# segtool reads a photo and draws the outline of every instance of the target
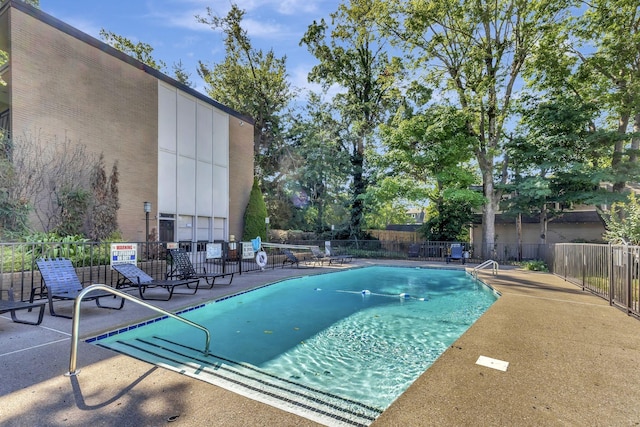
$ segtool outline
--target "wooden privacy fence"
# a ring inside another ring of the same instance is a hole
[[[420,233],[412,231],[383,230],[366,230],[370,235],[375,238],[382,241],[412,242],[419,242],[425,239],[424,238]]]

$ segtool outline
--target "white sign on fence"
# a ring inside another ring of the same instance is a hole
[[[245,259],[250,259],[254,257],[254,252],[253,247],[251,242],[242,242],[242,258]]]
[[[222,256],[222,244],[220,243],[207,243],[206,248],[206,259],[221,258]]]
[[[135,265],[137,262],[137,243],[112,243],[110,253],[110,262],[111,266],[119,264],[129,263]]]

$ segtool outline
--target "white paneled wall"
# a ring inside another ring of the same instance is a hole
[[[159,109],[158,113],[159,131],[159,155],[158,208],[160,213],[178,215],[176,234],[177,240],[189,240],[226,239],[229,207],[229,115],[213,106],[177,89],[159,82]]]

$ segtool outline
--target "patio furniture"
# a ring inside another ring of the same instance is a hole
[[[183,249],[171,249],[169,252],[171,257],[172,267],[166,277],[177,277],[182,280],[197,279],[204,279],[208,285],[208,289],[212,288],[217,278],[223,278],[227,276],[230,276],[229,282],[224,284],[230,285],[234,277],[234,273],[210,273],[203,267],[203,273],[198,273],[194,267],[187,252]]]
[[[70,260],[65,258],[46,259],[42,258],[36,261],[44,285],[41,289],[41,296],[43,291],[46,292],[49,304],[50,314],[57,317],[72,318],[72,316],[57,314],[54,309],[54,300],[75,300],[76,296],[84,289]],[[108,309],[121,309],[124,305],[124,299],[122,298],[119,306],[105,306],[100,303],[100,298],[115,298],[114,294],[106,293],[91,293],[82,300],[87,301],[94,300],[98,307]],[[33,288],[31,294],[30,303],[34,302],[35,293],[37,288]]]
[[[285,264],[290,263],[293,267],[294,263],[299,269],[299,265],[300,261],[289,249],[282,249],[281,251],[285,256],[282,267],[284,268]]]
[[[194,294],[198,291],[199,282],[199,278],[180,280],[155,280],[145,272],[135,265],[127,263],[113,265],[112,268],[116,271],[124,278],[118,281],[117,288],[121,288],[125,286],[132,286],[138,288],[141,299],[150,300],[158,300],[167,301],[171,299],[174,293],[175,288],[181,286],[186,286],[194,292],[177,292],[184,294]],[[157,287],[165,288],[168,292],[168,298],[152,297],[147,297],[145,294],[148,288],[154,288]],[[195,284],[195,288],[190,287],[191,284]]]
[[[446,263],[450,263],[453,260],[461,260],[462,264],[465,264],[466,260],[465,256],[464,256],[462,244],[458,243],[455,243],[451,245],[451,251],[450,255],[446,257]]]
[[[13,290],[13,286],[8,290],[9,296],[9,300],[0,300],[0,315],[9,311],[13,322],[34,325],[39,325],[42,321],[46,302],[44,301],[25,302],[19,301],[14,301]],[[15,312],[19,310],[26,310],[31,311],[35,308],[39,308],[39,312],[37,321],[33,321],[18,319]]]
[[[353,261],[353,255],[345,254],[334,254],[332,251],[330,245],[329,247],[325,247],[326,256],[327,256],[329,260],[329,264],[332,264],[334,262],[344,263],[345,262],[349,262]]]
[[[419,244],[410,244],[409,246],[408,253],[408,257],[420,257],[421,247],[421,245]]]
[[[327,259],[323,253],[318,249],[320,248],[313,246],[315,247],[311,247],[312,257],[312,261],[315,263],[320,263],[320,265],[324,265],[323,264],[324,259]],[[330,259],[329,262],[331,262]]]

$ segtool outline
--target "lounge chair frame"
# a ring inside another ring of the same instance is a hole
[[[451,251],[449,255],[445,258],[447,264],[454,260],[460,260],[462,264],[466,264],[466,260],[463,246],[459,243],[455,244],[455,243],[451,245]]]
[[[292,265],[293,267],[294,263],[298,269],[299,267],[300,260],[288,249],[282,249],[281,251],[285,256],[285,260],[284,258],[282,265],[282,269],[288,263]]]
[[[208,285],[207,289],[211,289],[215,283],[215,279],[230,276],[229,282],[223,284],[229,285],[231,284],[235,273],[211,273],[207,272],[205,266],[202,273],[198,273],[191,262],[189,255],[184,249],[170,249],[169,252],[172,263],[172,268],[167,275],[167,279],[170,277],[177,277],[182,280],[197,279],[204,279]]]
[[[125,263],[113,265],[112,268],[123,277],[117,281],[116,289],[123,288],[129,286],[138,287],[140,298],[144,300],[156,300],[167,301],[171,299],[174,293],[176,287],[184,286],[194,290],[191,292],[176,292],[176,294],[195,294],[199,286],[199,279],[171,280],[156,280],[154,279],[134,264]],[[157,287],[165,288],[168,292],[167,298],[155,297],[148,297],[144,295],[148,288],[154,288]],[[193,283],[196,287],[190,287]]]
[[[77,275],[74,267],[70,260],[65,258],[46,259],[42,258],[35,261],[40,271],[42,282],[40,289],[40,295],[46,293],[49,304],[49,310],[51,315],[56,317],[73,318],[70,316],[56,313],[54,307],[54,301],[59,300],[75,300],[76,296],[82,292],[84,288]],[[87,301],[93,300],[99,308],[120,310],[124,305],[124,299],[121,299],[120,306],[107,306],[100,303],[100,298],[114,298],[113,294],[105,293],[93,294],[84,299]],[[34,302],[35,295],[38,287],[31,290],[30,303]]]
[[[33,325],[40,325],[43,319],[44,311],[46,303],[45,301],[36,301],[32,302],[14,301],[13,293],[13,286],[8,290],[9,294],[9,300],[0,300],[0,314],[10,312],[12,322]],[[36,321],[25,320],[23,319],[18,319],[15,312],[21,310],[27,310],[30,312],[35,308],[39,308],[38,316]]]
[[[328,259],[330,264],[331,262],[330,258],[326,257],[325,254],[320,251],[318,247],[311,247],[312,256],[312,260],[314,263],[318,263],[322,266],[325,259]]]
[[[349,262],[353,261],[353,255],[345,254],[334,254],[329,250],[326,251],[329,253],[325,254],[325,256],[329,261],[329,265],[330,265],[335,262],[342,264],[342,263]]]

